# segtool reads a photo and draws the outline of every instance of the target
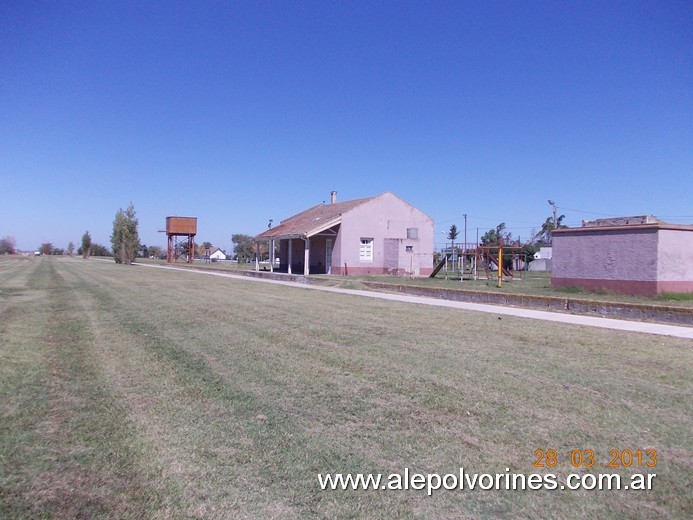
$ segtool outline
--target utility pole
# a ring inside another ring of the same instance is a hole
[[[553,229],[557,229],[557,208],[556,203],[552,200],[549,199],[548,202],[553,208],[553,225],[554,225]],[[552,242],[552,234],[551,236],[551,244]]]
[[[467,238],[467,213],[463,214],[464,218],[464,241],[463,254],[462,267],[461,272],[462,270],[461,281],[464,277],[464,272],[466,261]]]
[[[467,214],[465,213],[464,215],[463,213],[465,226],[464,231],[464,238],[465,244],[466,246],[467,238]]]

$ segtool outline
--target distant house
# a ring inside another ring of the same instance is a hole
[[[381,274],[427,276],[433,269],[434,224],[433,219],[392,193],[387,192],[377,196],[342,202],[336,202],[336,192],[332,192],[330,204],[320,204],[282,221],[279,225],[256,236],[256,242],[279,243],[279,270],[290,273],[317,274]]]
[[[552,259],[552,247],[540,247],[539,251],[534,254],[534,258],[537,259]]]
[[[592,222],[583,222],[582,227],[554,229],[552,233],[553,256],[552,285],[558,287],[574,286],[592,290],[606,290],[625,294],[653,296],[662,292],[693,292],[693,225],[676,225],[663,222],[651,216],[640,216],[597,220]]]
[[[219,260],[226,260],[226,256],[224,252],[219,248],[216,248],[214,252],[212,252],[209,256],[210,260],[216,261]]]
[[[531,271],[551,271],[552,265],[552,247],[540,247],[540,250],[534,254],[534,260],[529,263],[528,270]]]

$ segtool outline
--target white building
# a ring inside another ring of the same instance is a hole
[[[227,258],[225,254],[220,248],[216,248],[216,250],[210,254],[210,260],[216,261],[219,260],[226,260],[226,257]]]
[[[540,247],[540,250],[534,254],[534,259],[552,259],[552,247]]]

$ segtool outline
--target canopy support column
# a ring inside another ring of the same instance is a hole
[[[288,274],[292,274],[292,239],[288,239]]]
[[[305,276],[309,275],[309,271],[310,249],[310,240],[309,238],[305,238],[303,239],[305,244],[304,249],[304,274]]]
[[[274,260],[274,249],[275,243],[274,239],[270,239],[269,244],[269,249],[268,253],[270,264],[270,272],[273,272]]]

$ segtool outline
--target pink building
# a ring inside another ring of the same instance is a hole
[[[553,230],[553,256],[552,285],[558,287],[575,286],[590,290],[606,290],[626,294],[651,296],[664,292],[693,292],[693,225],[675,225],[662,222],[650,216],[606,219],[583,223],[583,227]]]
[[[400,198],[389,192],[373,197],[341,202],[336,202],[336,192],[332,192],[330,204],[320,204],[282,221],[279,225],[256,236],[258,242],[279,243],[280,272],[309,274],[381,274],[427,276],[433,269],[434,222],[431,218]]]

